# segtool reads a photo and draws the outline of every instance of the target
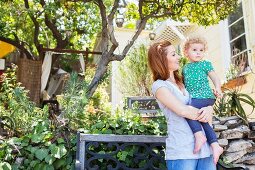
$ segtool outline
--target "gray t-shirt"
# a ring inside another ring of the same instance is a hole
[[[173,112],[164,105],[159,101],[157,100],[158,103],[160,108],[163,112],[166,118],[167,122],[167,127],[168,137],[166,140],[166,160],[187,159],[196,159],[208,157],[212,154],[211,150],[208,144],[209,143],[205,143],[198,154],[193,154],[194,146],[194,141],[195,139],[193,134],[186,120],[182,117]],[[170,81],[158,80],[153,83],[152,88],[152,92],[155,96],[156,91],[160,88],[162,87],[166,87],[172,94],[184,104],[188,104],[190,99],[190,97],[187,91],[185,91],[186,95],[185,95],[180,91],[178,87],[173,84]]]

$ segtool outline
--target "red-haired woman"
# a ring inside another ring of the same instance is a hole
[[[199,109],[188,105],[190,98],[189,94],[186,90],[183,83],[182,78],[178,71],[180,66],[179,63],[180,56],[176,53],[175,48],[170,42],[166,41],[158,42],[151,45],[148,52],[148,60],[153,76],[154,82],[152,86],[152,91],[157,100],[158,103],[167,120],[167,125],[168,137],[166,140],[166,157],[168,170],[216,170],[216,166],[213,161],[212,153],[208,144],[206,143],[202,146],[200,152],[195,154],[193,153],[194,145],[194,136],[185,118],[196,120],[203,122],[210,122],[212,119],[213,108],[210,106]]]

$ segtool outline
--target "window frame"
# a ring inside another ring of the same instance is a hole
[[[225,20],[228,34],[228,39],[229,57],[229,62],[228,66],[230,67],[232,63],[233,64],[235,65],[232,61],[234,58],[239,56],[242,54],[246,53],[247,54],[247,58],[248,66],[244,69],[248,69],[243,71],[242,71],[236,76],[242,76],[251,72],[251,61],[250,46],[248,38],[249,38],[248,33],[248,28],[246,15],[245,4],[243,1],[243,0],[239,2],[239,5],[241,5],[242,11],[242,16],[230,24],[229,23],[229,17]],[[246,49],[242,51],[238,52],[238,53],[233,55],[233,51],[231,43],[235,41],[236,40],[240,39],[243,35],[245,37]],[[239,35],[231,40],[230,39],[230,28],[237,23],[242,20],[243,19],[244,32],[239,34]]]

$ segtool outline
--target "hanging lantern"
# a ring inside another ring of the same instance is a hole
[[[121,15],[119,15],[116,19],[115,21],[117,26],[118,28],[119,26],[119,28],[123,26],[124,21],[124,17]]]
[[[157,35],[153,32],[149,33],[149,36],[150,40],[154,40],[156,36]]]

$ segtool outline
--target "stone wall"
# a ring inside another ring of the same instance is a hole
[[[213,122],[213,126],[216,133],[218,137],[218,141],[219,143],[224,149],[223,157],[224,161],[233,164],[234,166],[247,168],[251,170],[255,170],[255,143],[254,145],[255,139],[255,124],[250,123],[250,125],[249,126],[244,124],[240,118],[236,116],[231,116],[233,117],[221,118],[216,118]]]

